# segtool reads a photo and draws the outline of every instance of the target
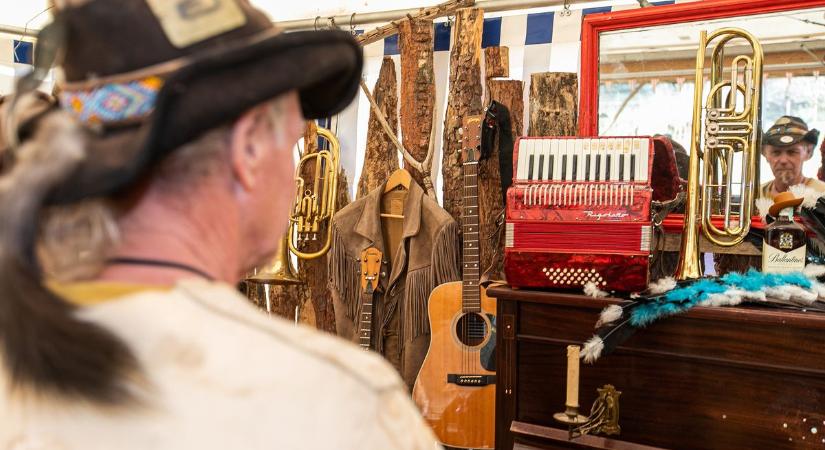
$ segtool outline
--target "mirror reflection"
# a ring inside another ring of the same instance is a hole
[[[709,32],[726,27],[741,28],[753,34],[764,47],[762,102],[763,153],[760,159],[760,181],[769,190],[798,176],[815,181],[822,161],[819,150],[821,140],[815,130],[825,130],[825,7],[796,11],[641,28],[600,34],[599,135],[639,135],[668,134],[689,152],[693,109],[695,67],[700,31],[705,30]],[[751,50],[744,41],[736,41],[725,47],[726,60]],[[709,87],[706,79],[704,89],[706,94]]]

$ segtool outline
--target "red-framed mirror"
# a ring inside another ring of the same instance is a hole
[[[695,61],[696,46],[691,46],[691,36],[698,40],[698,28],[712,30],[721,26],[738,26],[766,31],[766,38],[782,55],[782,63],[774,64],[773,71],[766,71],[766,76],[774,78],[779,89],[784,86],[781,77],[787,78],[789,87],[795,80],[797,92],[808,94],[825,90],[825,85],[817,87],[820,82],[825,83],[825,0],[757,0],[753,1],[731,0],[706,0],[623,11],[589,15],[584,19],[582,30],[579,132],[581,136],[632,134],[654,134],[648,129],[627,130],[634,120],[661,120],[671,111],[680,111],[686,107],[669,101],[664,88],[656,92],[657,86],[675,85],[684,91],[685,79],[691,92],[693,75],[686,65]],[[628,105],[622,98],[636,90],[644,82],[647,99],[638,97],[633,100],[663,113],[638,112],[635,119],[630,111],[624,114],[630,123],[620,130],[615,125],[614,113],[606,110],[611,106],[623,112]],[[802,116],[806,114],[780,105],[775,108],[768,98],[770,112],[763,109],[763,122],[771,120],[770,114],[789,113]],[[679,117],[676,124],[662,127],[655,132],[680,131],[684,125]],[[823,116],[820,120],[818,109],[812,114],[825,125],[825,97],[823,97]],[[788,39],[792,35],[798,36],[799,43]],[[794,50],[796,43],[809,46]],[[816,77],[816,83],[811,84],[811,77]],[[819,106],[818,96],[812,101]],[[632,56],[643,61],[628,60]],[[600,92],[604,98],[600,106]],[[819,66],[823,75],[820,81]],[[656,106],[657,101],[667,102]],[[691,110],[688,103],[686,115]]]

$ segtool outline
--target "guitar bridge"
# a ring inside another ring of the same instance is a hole
[[[471,375],[451,374],[447,374],[447,383],[454,384],[461,386],[485,386],[495,384],[496,380],[496,375]]]

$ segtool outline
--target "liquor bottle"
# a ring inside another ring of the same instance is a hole
[[[793,221],[794,209],[793,205],[782,209],[778,216],[776,221],[769,225],[765,230],[762,255],[763,255],[762,270],[767,273],[783,273],[799,271],[805,268],[806,256],[805,231],[803,227]]]

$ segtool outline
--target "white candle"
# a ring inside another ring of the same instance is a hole
[[[568,345],[567,350],[568,365],[567,368],[567,385],[566,406],[578,408],[579,376],[579,359],[580,347],[576,345]]]

